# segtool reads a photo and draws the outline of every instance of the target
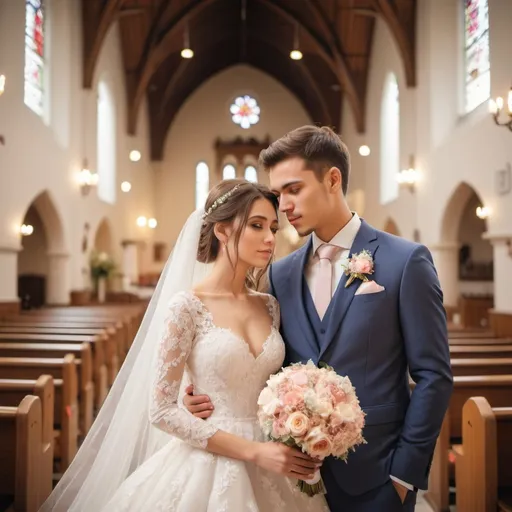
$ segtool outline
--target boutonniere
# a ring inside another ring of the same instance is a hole
[[[357,254],[352,254],[352,257],[342,264],[345,275],[348,275],[349,277],[345,285],[345,288],[349,286],[353,283],[355,279],[359,279],[364,282],[369,281],[367,276],[373,274],[374,270],[374,262],[371,253],[367,250],[363,250]]]

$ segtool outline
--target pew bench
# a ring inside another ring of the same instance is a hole
[[[38,397],[41,403],[42,414],[41,445],[42,450],[40,462],[41,474],[45,476],[41,481],[40,497],[39,502],[43,502],[48,497],[52,490],[52,481],[54,449],[53,429],[54,417],[55,388],[53,378],[49,375],[42,375],[36,380],[28,380],[0,379],[0,406],[16,407],[28,395],[32,395]],[[50,474],[50,478],[45,477]]]
[[[43,486],[41,480],[51,478],[51,473],[45,474],[41,473],[40,456],[42,449],[42,417],[41,404],[38,397],[28,395],[15,407],[0,406],[0,461],[0,494],[3,498],[13,502],[11,510],[31,512],[37,512],[41,504],[40,490]]]
[[[48,374],[52,376],[55,388],[54,403],[54,428],[53,432],[54,446],[54,458],[60,462],[59,467],[63,471],[68,467],[77,452],[79,413],[78,399],[77,370],[75,358],[72,354],[68,354],[63,358],[6,358],[0,357],[0,375],[1,379],[36,380],[42,375]]]
[[[512,344],[508,344],[506,345],[454,345],[449,347],[451,358],[462,359],[476,359],[481,358],[485,359],[490,358],[512,358]]]
[[[456,458],[457,508],[465,512],[510,512],[512,508],[512,396],[509,397],[509,407],[492,407],[484,397],[473,397],[466,402],[463,409],[462,438],[462,444],[457,451]]]
[[[476,376],[481,375],[512,375],[512,360],[511,356],[506,358],[471,358],[451,359],[452,372],[454,376],[465,376],[472,375]]]

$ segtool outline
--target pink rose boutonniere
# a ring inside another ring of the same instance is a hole
[[[359,279],[364,282],[368,281],[367,275],[373,274],[374,270],[374,262],[371,254],[368,250],[364,250],[357,254],[352,254],[352,256],[343,266],[345,270],[345,275],[349,275],[349,277],[344,287],[349,287],[355,279]]]

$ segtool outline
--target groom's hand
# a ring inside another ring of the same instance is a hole
[[[214,408],[211,402],[209,397],[206,395],[197,395],[197,396],[193,394],[194,389],[194,385],[190,385],[185,388],[185,395],[183,399],[183,403],[189,412],[198,418],[205,419],[211,416]]]
[[[402,503],[403,504],[406,498],[408,491],[407,487],[406,487],[399,483],[393,480],[392,479],[392,483],[400,498]]]

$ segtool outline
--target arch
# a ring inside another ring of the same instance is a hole
[[[386,222],[384,226],[383,231],[396,236],[401,236],[401,234],[397,224],[396,223],[391,217],[389,217]]]
[[[106,253],[112,256],[114,245],[113,232],[111,224],[108,218],[104,217],[99,223],[95,234],[93,246],[95,250]]]
[[[459,229],[464,212],[468,203],[473,196],[476,196],[482,205],[481,197],[472,186],[466,182],[460,182],[451,195],[449,200],[445,208],[444,213],[442,217],[440,239],[443,244],[458,243],[459,235]]]

